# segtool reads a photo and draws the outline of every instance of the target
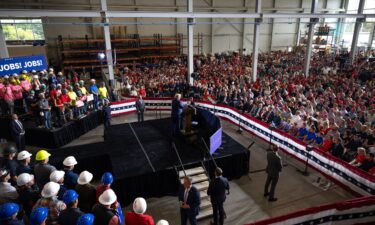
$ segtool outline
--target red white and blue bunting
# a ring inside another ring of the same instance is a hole
[[[291,225],[289,224],[298,225],[304,225],[333,224],[337,225],[356,224],[373,224],[373,221],[375,221],[375,196],[369,197],[363,197],[351,200],[325,205],[314,207],[283,215],[248,224],[246,225]]]
[[[240,112],[236,109],[225,105],[215,105],[208,102],[199,101],[195,104],[212,112],[221,118],[240,126],[245,130],[268,142],[269,141],[278,146],[286,153],[301,161],[305,162],[309,157],[309,166],[322,174],[347,190],[358,196],[366,196],[375,194],[375,177],[328,154],[315,149],[311,152],[306,151],[306,144],[284,132],[275,129],[270,131],[269,125],[265,123]],[[146,110],[171,110],[171,98],[145,98]],[[135,99],[116,102],[111,105],[113,116],[135,112]]]

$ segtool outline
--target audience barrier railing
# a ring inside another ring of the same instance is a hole
[[[267,142],[271,141],[275,145],[279,146],[282,151],[304,163],[309,158],[309,166],[351,193],[356,196],[367,196],[375,194],[375,177],[370,174],[355,167],[327,153],[321,151],[315,148],[309,152],[306,149],[306,144],[300,140],[284,132],[277,129],[270,129],[269,125],[250,116],[242,113],[238,110],[229,106],[202,101],[196,101],[196,105],[208,110],[221,118],[241,127],[243,129]],[[114,116],[136,112],[135,103],[137,99],[130,99],[119,102],[115,102],[111,104],[112,114]],[[146,110],[151,110],[158,107],[158,110],[171,110],[171,98],[144,98]]]
[[[336,203],[319,206],[305,209],[291,213],[263,220],[247,224],[248,225],[278,225],[301,224],[374,224],[368,221],[375,221],[375,196],[369,196],[367,197],[363,197]]]

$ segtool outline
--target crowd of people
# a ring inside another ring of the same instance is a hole
[[[108,91],[103,81],[97,85],[95,79],[91,79],[87,85],[84,80],[79,77],[78,73],[73,73],[65,75],[61,72],[55,73],[53,67],[47,71],[23,71],[19,74],[14,74],[10,76],[5,76],[0,79],[0,114],[4,116],[8,116],[16,113],[20,115],[30,114],[34,119],[36,126],[51,129],[55,127],[60,127],[68,121],[80,118],[88,114],[90,110],[97,110],[104,102],[110,98]]]
[[[32,154],[25,150],[18,152],[16,148],[12,146],[7,146],[3,151],[4,158],[0,172],[0,224],[9,225],[113,225],[138,225],[142,224],[149,225],[155,225],[152,216],[145,214],[147,207],[147,203],[145,199],[141,197],[135,199],[133,203],[133,211],[129,212],[124,216],[120,204],[114,191],[111,187],[114,180],[113,175],[109,172],[104,173],[98,186],[92,185],[93,175],[87,171],[83,171],[79,174],[75,173],[74,168],[78,163],[74,156],[70,156],[65,158],[63,162],[63,170],[57,170],[53,165],[49,164],[50,153],[45,150],[38,151],[35,157],[35,165],[30,165]],[[168,225],[167,220],[160,220],[156,225]]]
[[[252,82],[251,66],[251,57],[238,54],[218,54],[214,56],[201,56],[195,57],[194,62],[195,69],[193,86],[189,86],[186,80],[186,62],[182,59],[165,60],[158,62],[159,66],[143,67],[123,70],[124,93],[129,96],[156,97],[172,97],[177,93],[183,93],[184,98],[193,97],[197,99],[209,100],[214,103],[226,104],[239,109],[244,113],[268,123],[272,126],[288,133],[293,136],[330,154],[375,175],[375,164],[374,160],[375,146],[374,141],[375,127],[375,62],[359,54],[356,61],[352,66],[348,62],[348,53],[327,55],[315,54],[311,61],[310,75],[306,77],[303,71],[304,58],[302,53],[277,51],[259,54],[258,77],[257,82]]]

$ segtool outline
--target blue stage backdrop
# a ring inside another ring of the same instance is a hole
[[[28,71],[29,73],[32,69],[37,71],[47,69],[47,64],[46,59],[44,55],[35,55],[33,56],[28,56],[18,57],[6,58],[0,59],[0,76],[10,75],[14,73],[19,73],[24,70]]]
[[[219,128],[210,138],[210,153],[211,155],[214,154],[217,149],[221,146],[222,142],[222,128]]]

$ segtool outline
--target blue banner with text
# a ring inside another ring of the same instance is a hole
[[[14,73],[19,73],[24,70],[28,71],[29,72],[32,70],[40,71],[41,70],[47,69],[47,64],[46,59],[44,55],[35,55],[33,56],[28,56],[18,57],[6,58],[0,59],[0,76],[10,75]]]

